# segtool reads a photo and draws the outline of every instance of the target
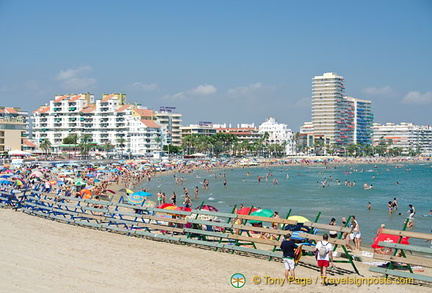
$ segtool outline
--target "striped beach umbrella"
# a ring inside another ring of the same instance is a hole
[[[144,201],[145,199],[146,198],[137,194],[130,194],[132,195],[128,195],[126,198],[128,202],[135,205],[142,204]]]

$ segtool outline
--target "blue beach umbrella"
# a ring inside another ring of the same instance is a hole
[[[153,195],[149,193],[144,191],[138,191],[133,193],[130,195],[135,195],[144,196],[142,197],[146,196],[150,196]]]

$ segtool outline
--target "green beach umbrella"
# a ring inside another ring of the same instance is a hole
[[[251,213],[252,216],[256,216],[265,217],[271,218],[274,214],[274,212],[272,210],[268,209],[260,209]],[[261,221],[250,220],[249,222],[253,224],[254,223],[261,223]]]

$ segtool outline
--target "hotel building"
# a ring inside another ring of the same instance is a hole
[[[168,127],[159,123],[157,113],[135,104],[126,104],[126,95],[121,93],[103,94],[101,100],[95,100],[94,95],[88,93],[86,94],[57,96],[46,105],[41,107],[33,112],[33,133],[35,141],[39,144],[47,138],[55,149],[63,145],[63,139],[72,134],[77,134],[79,138],[87,134],[90,141],[101,147],[108,144],[114,145],[118,152],[129,155],[152,156],[155,152],[159,152],[163,146],[162,138]]]
[[[373,123],[373,145],[378,146],[380,142],[383,138],[387,143],[390,139],[392,143],[390,147],[401,147],[403,150],[403,154],[409,154],[410,151],[418,151],[424,155],[432,156],[432,126],[419,126],[412,123],[402,123],[398,124],[392,123],[387,123],[384,125],[377,123]]]
[[[287,124],[278,123],[272,116],[264,122],[259,126],[259,132],[263,135],[266,133],[270,134],[266,140],[266,143],[271,144],[276,144],[283,145],[285,142],[285,151],[286,155],[294,155],[295,151],[293,139],[293,134],[292,130],[288,128]]]
[[[253,143],[261,139],[263,135],[260,133],[258,128],[253,125],[255,124],[238,124],[237,127],[232,127],[231,123],[228,126],[225,122],[224,124],[213,124],[213,129],[214,127],[216,129],[216,133],[229,133],[235,135],[237,138],[239,143],[241,143],[245,141],[249,143]]]

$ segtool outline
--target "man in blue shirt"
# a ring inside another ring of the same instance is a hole
[[[287,234],[286,234],[280,246],[283,252],[283,259],[285,267],[285,275],[287,282],[291,282],[295,280],[295,262],[294,260],[295,252],[294,250],[298,247],[291,238],[291,234],[289,233]],[[291,276],[291,279],[288,278]]]

